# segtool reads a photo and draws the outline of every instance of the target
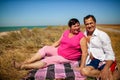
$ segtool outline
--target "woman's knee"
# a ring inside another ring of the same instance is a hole
[[[47,50],[49,46],[45,46],[43,47],[40,49],[39,49],[37,53],[41,55],[43,57],[47,54],[45,53],[49,50]]]
[[[50,53],[53,48],[52,46],[44,46],[43,49],[45,53]]]
[[[47,46],[42,47],[44,48],[46,48],[44,49],[51,47],[49,46],[45,45]]]

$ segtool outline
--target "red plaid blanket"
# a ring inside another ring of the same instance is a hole
[[[74,62],[76,63],[71,63],[57,64],[53,64],[48,66],[48,67],[42,69],[36,70],[31,70],[33,71],[29,72],[29,76],[24,80],[52,80],[62,78],[66,80],[84,80],[85,78],[85,77],[81,75],[79,71],[75,70],[74,68],[79,66],[79,62]]]

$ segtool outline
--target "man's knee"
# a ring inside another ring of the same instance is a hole
[[[90,70],[88,70],[85,68],[82,69],[82,74],[86,76],[89,76],[90,72]]]
[[[120,76],[118,75],[120,75],[120,71],[119,70],[115,70],[114,72],[113,70],[113,79],[116,80],[120,80]]]

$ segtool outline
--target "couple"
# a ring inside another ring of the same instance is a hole
[[[39,69],[47,66],[51,64],[62,63],[67,63],[80,60],[81,59],[80,67],[78,69],[82,75],[88,76],[91,77],[99,77],[103,80],[107,80],[110,72],[110,67],[114,61],[115,59],[114,53],[112,49],[110,40],[108,36],[105,32],[101,31],[96,28],[96,20],[94,16],[92,15],[86,15],[88,16],[84,17],[84,22],[86,29],[85,33],[82,33],[80,30],[80,23],[77,19],[73,18],[69,20],[68,24],[69,28],[69,30],[64,31],[64,32],[59,40],[55,42],[52,46],[45,46],[38,51],[34,56],[27,60],[22,63],[16,63],[18,62],[14,61],[14,66],[15,68],[24,69]],[[87,61],[87,65],[86,63]]]

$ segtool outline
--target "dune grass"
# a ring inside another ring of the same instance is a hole
[[[25,70],[21,70],[21,71],[14,69],[12,65],[11,64],[12,60],[15,59],[19,62],[23,61],[28,58],[32,56],[35,53],[42,47],[46,45],[50,45],[57,40],[58,40],[62,33],[62,32],[68,28],[67,26],[58,26],[54,27],[50,26],[46,28],[35,28],[31,30],[30,30],[26,28],[24,28],[19,31],[9,32],[8,35],[0,36],[0,80],[18,80],[22,78],[22,77],[26,75],[27,71]],[[118,63],[118,64],[120,68],[120,54],[119,56],[120,48],[119,50],[120,46],[120,40],[119,36],[120,34],[107,31],[105,31],[109,34],[112,41],[112,45],[116,56],[116,59]],[[81,29],[83,32],[84,28],[84,27],[82,27]]]

